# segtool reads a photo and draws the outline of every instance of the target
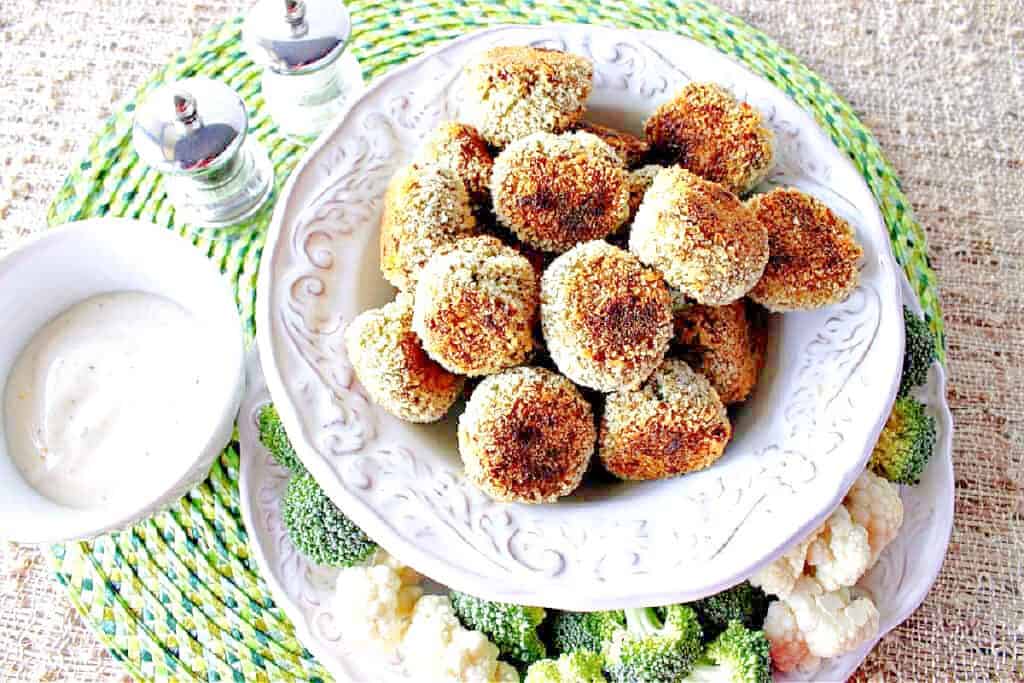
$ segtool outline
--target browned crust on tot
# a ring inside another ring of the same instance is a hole
[[[695,370],[707,378],[725,405],[742,402],[748,397],[756,384],[760,372],[763,367],[766,337],[748,318],[748,301],[740,300],[725,306],[686,305],[675,313],[675,339],[682,357]]]
[[[708,381],[678,360],[667,360],[639,390],[618,392],[608,395],[601,423],[599,439],[599,454],[606,469],[619,478],[629,480],[647,480],[667,478],[706,468],[721,456],[732,434],[732,428],[723,405]]]
[[[578,485],[592,455],[596,434],[592,409],[571,383],[552,372],[538,368],[516,368],[500,375],[489,377],[475,390],[466,412],[460,420],[459,444],[469,479],[495,499],[531,503],[550,502],[573,491]]]
[[[502,154],[510,156],[498,161],[508,163],[508,172],[496,177],[493,195],[496,214],[521,240],[544,251],[563,252],[580,243],[605,237],[619,228],[628,217],[629,190],[625,170],[603,143],[597,142],[604,150],[591,148],[587,145],[561,141],[553,136],[540,138],[527,138],[521,141],[522,147],[511,147]]]
[[[600,138],[612,148],[628,168],[634,168],[642,164],[651,149],[647,141],[627,132],[587,121],[581,121],[574,125],[571,130],[588,132]]]
[[[493,159],[486,142],[473,126],[456,122],[441,123],[427,139],[419,156],[423,161],[436,163],[451,170],[462,180],[474,204],[479,205],[490,203],[490,179],[493,166]]]
[[[400,366],[408,378],[407,384],[410,390],[422,390],[432,394],[449,394],[454,392],[456,387],[461,384],[462,378],[449,372],[429,357],[423,349],[417,335],[410,330],[403,335],[399,343],[399,348],[401,357]]]
[[[806,310],[841,302],[851,294],[859,281],[858,264],[864,254],[850,225],[820,201],[794,188],[776,188],[770,192],[753,197],[747,204],[768,231],[770,256],[762,277],[749,294],[753,300],[774,311]]]
[[[765,175],[771,165],[773,153],[773,135],[763,124],[762,115],[747,103],[738,101],[724,89],[714,83],[689,83],[670,101],[661,105],[645,123],[645,133],[655,155],[667,163],[677,163],[700,176],[723,185],[732,192],[739,194],[747,191]]]

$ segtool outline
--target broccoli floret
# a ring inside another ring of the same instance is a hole
[[[497,646],[502,657],[523,665],[528,665],[545,658],[547,654],[545,645],[539,636],[537,630],[547,614],[544,608],[489,601],[452,590],[450,596],[453,607],[462,624],[469,629],[482,632]]]
[[[348,567],[367,559],[378,546],[354,523],[345,516],[332,502],[308,472],[293,474],[287,485],[281,504],[282,518],[292,544],[309,559],[320,565]]]
[[[869,467],[877,474],[894,483],[907,484],[917,484],[933,452],[936,440],[936,420],[927,413],[924,405],[912,397],[907,396],[897,399],[870,458]]]
[[[275,407],[271,404],[267,404],[260,409],[258,416],[259,440],[269,451],[271,455],[277,463],[293,472],[304,472],[305,468],[299,460],[286,433]]]
[[[603,654],[610,680],[622,683],[673,683],[683,680],[692,669],[702,651],[702,632],[695,610],[685,605],[671,605],[665,608],[665,621],[661,622],[652,608],[630,609],[626,611],[627,627],[616,631],[610,643],[606,644]]]
[[[771,671],[770,645],[763,631],[747,629],[738,621],[732,621],[725,630],[709,645],[700,661],[686,679],[686,683],[768,683],[772,680]]]
[[[615,631],[625,627],[625,613],[619,610],[595,612],[555,612],[549,620],[550,641],[555,653],[569,653],[580,650],[600,652],[604,643],[610,641]]]
[[[730,621],[738,621],[748,628],[761,628],[769,606],[767,595],[760,589],[745,581],[731,588],[691,604],[697,613],[706,639],[712,639],[725,630]]]
[[[536,662],[530,666],[523,683],[607,683],[602,671],[603,659],[600,655],[591,651],[579,650],[569,653],[563,654],[557,659],[547,659]]]
[[[898,396],[906,396],[912,388],[920,386],[926,382],[929,369],[937,358],[936,341],[927,322],[905,307],[904,312],[905,334],[905,354]]]

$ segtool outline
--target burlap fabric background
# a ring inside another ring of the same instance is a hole
[[[816,0],[798,3],[722,0],[719,4],[775,37],[833,85],[878,135],[927,231],[933,262],[940,280],[949,340],[952,404],[956,421],[957,518],[951,546],[941,577],[921,609],[881,643],[861,671],[860,678],[894,679],[1024,680],[1024,403],[1019,399],[1024,373],[1024,2],[990,2]],[[241,11],[247,3],[234,0],[49,0],[33,3],[0,0],[0,253],[44,225],[45,207],[60,183],[77,144],[88,139],[119,98],[215,22]],[[85,629],[34,548],[0,547],[0,675],[6,680],[112,680],[125,674]]]

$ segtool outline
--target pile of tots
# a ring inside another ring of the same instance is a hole
[[[469,395],[458,425],[458,445],[468,479],[494,499],[530,503],[551,502],[574,491],[587,471],[598,467],[623,480],[670,478],[707,467],[721,456],[733,433],[727,408],[748,399],[765,361],[767,312],[807,310],[842,302],[854,290],[863,253],[849,224],[817,199],[789,187],[747,196],[766,176],[773,163],[773,136],[758,111],[713,83],[689,83],[645,121],[644,139],[583,120],[593,77],[592,63],[576,54],[526,47],[499,47],[487,51],[465,69],[465,121],[442,123],[425,141],[412,162],[394,174],[386,194],[380,228],[380,269],[399,292],[393,302],[355,317],[344,333],[349,361],[371,399],[399,419],[422,423],[440,420],[461,396]]]

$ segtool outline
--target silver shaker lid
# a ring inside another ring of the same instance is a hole
[[[133,143],[138,154],[146,164],[164,173],[179,175],[199,175],[223,166],[237,154],[245,139],[248,119],[245,106],[240,96],[229,85],[207,78],[196,77],[165,84],[150,93],[136,111],[133,126]]]
[[[343,53],[351,35],[351,20],[345,5],[338,0],[259,0],[246,16],[243,28],[243,41],[250,58],[258,64],[277,73],[286,74],[302,74],[319,70],[335,62]]]

